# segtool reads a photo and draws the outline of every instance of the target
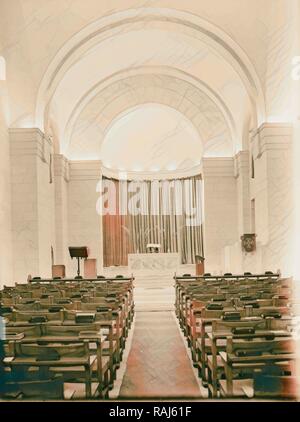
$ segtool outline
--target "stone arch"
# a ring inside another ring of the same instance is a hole
[[[82,139],[84,127],[80,124],[83,121],[98,125],[99,131],[104,133],[111,122],[121,113],[128,108],[149,102],[154,102],[170,106],[185,115],[197,129],[202,140],[207,143],[211,143],[221,135],[224,142],[231,143],[231,153],[228,154],[228,146],[225,155],[233,155],[233,143],[235,135],[234,124],[229,112],[224,104],[208,90],[201,84],[196,85],[194,80],[187,81],[181,78],[179,73],[174,74],[162,73],[154,73],[147,69],[148,73],[143,72],[137,73],[131,71],[126,75],[119,75],[119,79],[111,78],[107,83],[101,84],[94,89],[92,94],[88,93],[88,100],[84,99],[74,108],[74,112],[68,123],[65,137],[67,142],[66,149],[74,133],[79,131],[79,135]]]
[[[195,15],[186,12],[170,9],[140,8],[142,9],[131,9],[103,17],[89,25],[71,38],[60,50],[50,64],[41,82],[38,93],[36,105],[36,122],[37,126],[44,128],[45,121],[45,117],[49,111],[49,103],[56,88],[59,82],[65,73],[76,61],[80,60],[81,54],[96,43],[98,38],[104,35],[108,37],[116,31],[122,31],[125,26],[136,23],[155,23],[159,22],[164,25],[170,23],[186,30],[187,29],[199,34],[212,47],[235,69],[243,83],[251,101],[255,118],[258,122],[263,121],[265,116],[265,109],[263,92],[260,82],[253,65],[245,53],[237,43],[223,31],[214,25]]]

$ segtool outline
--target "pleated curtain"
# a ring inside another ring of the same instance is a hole
[[[195,263],[195,255],[204,255],[203,248],[202,219],[202,190],[201,175],[189,178],[164,181],[121,181],[110,179],[110,183],[114,183],[115,188],[113,191],[116,198],[108,198],[115,201],[116,205],[115,209],[116,215],[103,214],[103,234],[104,266],[119,265],[128,265],[128,253],[147,253],[146,247],[148,243],[161,244],[160,252],[174,252],[179,253],[183,264]]]

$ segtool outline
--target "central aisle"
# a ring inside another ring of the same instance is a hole
[[[155,312],[151,312],[137,312],[136,317],[131,349],[129,353],[126,369],[119,394],[119,398],[129,399],[134,398],[201,398],[200,388],[197,381],[180,332],[172,312],[170,311],[161,311]]]

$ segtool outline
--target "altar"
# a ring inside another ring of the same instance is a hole
[[[176,271],[177,273],[180,263],[180,258],[178,253],[146,253],[142,254],[128,254],[128,267],[129,271],[135,275],[152,275],[158,274],[165,275],[169,275],[173,276]]]

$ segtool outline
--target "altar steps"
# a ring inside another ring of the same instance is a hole
[[[160,274],[153,274],[149,275],[135,275],[134,286],[138,288],[142,287],[150,289],[153,288],[161,288],[174,286],[174,281],[173,276],[175,275],[166,274],[168,275]]]
[[[173,274],[161,274],[156,272],[152,274],[133,274],[135,278],[134,283],[134,293],[135,309],[137,312],[148,311],[173,311],[174,309],[175,299],[174,278],[175,270]],[[122,273],[125,276],[129,275],[128,267],[111,267],[105,269],[105,276],[115,276]],[[181,265],[178,273],[182,274],[187,273],[194,273],[194,266],[188,265]]]
[[[151,311],[173,311],[174,309],[175,298],[174,287],[159,287],[157,288],[153,287],[149,288],[145,287],[136,287],[134,291],[134,295],[135,307],[136,312]]]

